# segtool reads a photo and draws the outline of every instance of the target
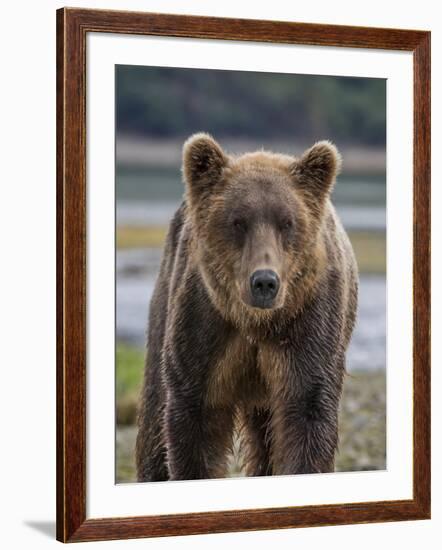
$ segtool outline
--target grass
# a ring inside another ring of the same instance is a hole
[[[155,248],[163,246],[167,231],[167,226],[118,226],[117,231],[117,248],[123,249],[134,248]]]
[[[349,235],[356,257],[360,273],[377,274],[384,274],[386,271],[386,238],[384,232],[368,231],[350,231]]]
[[[352,231],[348,233],[356,255],[360,273],[380,274],[385,273],[386,267],[386,241],[384,232],[370,231]],[[166,226],[119,226],[117,229],[117,248],[123,249],[136,248],[158,248],[163,246],[167,230]]]
[[[129,425],[134,423],[136,418],[136,411],[139,393],[141,389],[144,363],[144,351],[132,346],[124,344],[118,344],[116,348],[116,410],[117,424],[122,425]]]

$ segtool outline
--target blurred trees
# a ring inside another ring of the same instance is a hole
[[[198,69],[169,68],[119,65],[116,69],[117,125],[118,132],[149,137],[176,137],[183,138],[195,131],[206,131],[220,137],[269,137],[309,142],[326,137],[337,141],[355,144],[385,146],[386,102],[386,81],[382,79],[261,73]]]

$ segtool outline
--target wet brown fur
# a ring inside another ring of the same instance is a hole
[[[357,269],[353,251],[329,198],[340,164],[340,155],[330,142],[318,142],[299,159],[263,151],[239,156],[227,155],[208,134],[195,134],[184,144],[183,175],[186,186],[185,198],[171,223],[157,285],[151,303],[146,367],[139,413],[139,427],[136,450],[138,479],[142,481],[223,477],[235,427],[240,429],[244,465],[248,475],[311,473],[332,471],[338,440],[337,414],[345,369],[345,353],[354,327],[357,305]],[[254,269],[270,268],[278,273],[282,284],[272,309],[260,309],[251,306],[249,278]]]

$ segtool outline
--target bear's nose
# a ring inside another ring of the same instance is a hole
[[[278,275],[272,270],[264,269],[266,270],[258,270],[253,273],[250,279],[251,291],[253,299],[253,304],[255,307],[266,308],[270,307],[278,292],[280,284]]]

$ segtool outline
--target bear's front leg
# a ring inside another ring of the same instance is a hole
[[[230,337],[231,328],[212,305],[199,276],[194,273],[181,278],[181,287],[171,307],[171,313],[163,351],[162,377],[166,395],[166,399],[163,431],[165,443],[169,476],[170,480],[186,480],[218,477],[224,475],[224,464],[233,429],[233,412],[228,408],[216,408],[209,405],[207,395],[209,382],[213,371],[224,354]]]
[[[190,399],[178,391],[173,390],[169,395],[169,401],[166,408],[165,427],[168,467],[170,479],[175,480],[207,479],[225,476],[227,449],[232,436],[233,426],[233,416],[230,411],[210,408],[200,404],[197,400]]]
[[[344,369],[343,360],[335,357],[323,358],[314,363],[301,353],[283,353],[272,366],[276,370],[270,378],[272,389],[272,417],[271,422],[272,438],[272,463],[274,475],[330,472],[334,471],[334,461],[338,443],[338,412]]]

